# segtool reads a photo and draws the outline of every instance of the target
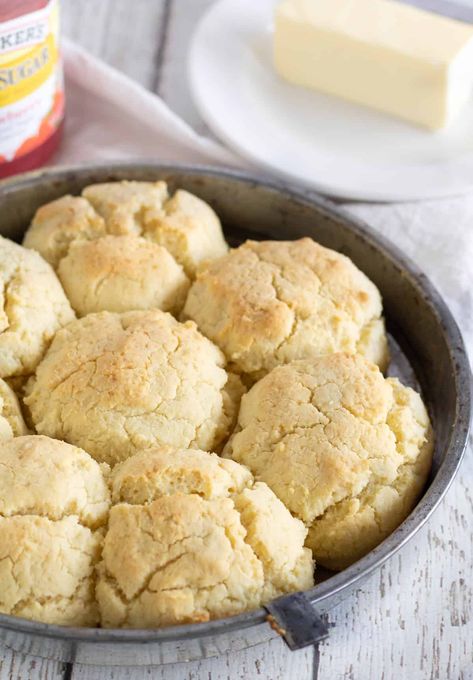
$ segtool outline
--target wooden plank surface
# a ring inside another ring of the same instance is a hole
[[[95,55],[100,57],[149,89],[153,89],[160,59],[160,47],[166,26],[166,2],[160,0],[79,0],[63,0],[62,5],[62,23],[64,34],[76,41]]]
[[[149,678],[160,680],[229,680],[241,679],[276,680],[473,680],[473,591],[472,587],[473,539],[471,527],[473,514],[473,462],[471,454],[447,497],[433,519],[404,550],[360,588],[355,594],[330,613],[330,622],[334,624],[329,639],[321,645],[317,655],[311,648],[291,654],[280,640],[232,655],[200,662],[156,668],[109,668],[72,666],[22,656],[2,648],[0,656],[0,680],[56,680],[60,678],[79,680],[138,680]],[[198,18],[214,0],[62,0],[64,33],[98,56],[163,97],[170,107],[200,132],[208,132],[194,106],[187,86],[186,65],[190,37]]]
[[[170,6],[168,27],[166,31],[159,77],[156,83],[155,91],[167,102],[169,106],[201,134],[211,136],[207,127],[201,118],[193,102],[188,86],[187,73],[188,51],[192,34],[198,20],[209,6],[213,5],[213,0],[174,0]]]
[[[0,676],[1,680],[64,680],[67,669],[66,665],[59,662],[50,661],[34,657],[17,654],[2,646],[0,654]]]
[[[210,659],[197,662],[171,665],[151,668],[134,668],[112,669],[94,668],[76,665],[71,676],[71,680],[145,680],[149,679],[160,680],[261,680],[269,679],[274,680],[289,680],[308,679],[313,677],[313,656],[312,649],[306,649],[290,654],[282,641],[276,639],[269,643],[255,648],[215,659]]]
[[[473,562],[472,520],[473,514],[473,499],[471,489],[473,474],[473,460],[470,456],[441,506],[432,519],[408,545],[386,565],[364,586],[334,611],[331,620],[335,625],[328,640],[320,649],[319,680],[335,678],[386,680],[396,679],[435,680],[471,680],[473,676],[472,566]]]

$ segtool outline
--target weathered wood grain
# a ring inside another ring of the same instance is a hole
[[[17,654],[3,647],[0,653],[0,680],[63,680],[66,668],[63,663],[45,660],[34,657]]]
[[[162,0],[62,0],[62,22],[64,34],[77,42],[94,54],[148,88],[153,89],[155,81],[166,14],[166,3]]]
[[[319,680],[334,678],[386,680],[402,679],[427,680],[471,680],[473,676],[473,585],[472,581],[473,547],[472,523],[473,503],[471,490],[473,475],[473,459],[470,452],[469,459],[465,462],[461,475],[454,483],[442,505],[432,519],[406,547],[363,587],[333,612],[330,618],[335,625],[327,642],[320,646]]]
[[[214,0],[174,0],[170,3],[168,15],[169,19],[164,36],[162,59],[159,69],[159,77],[154,90],[160,95],[173,110],[201,134],[210,135],[208,128],[202,120],[194,104],[189,89],[187,73],[188,52],[192,34],[199,19],[208,7],[212,5]]]
[[[156,668],[136,668],[108,669],[94,668],[76,665],[70,680],[146,680],[150,677],[154,680],[287,680],[310,680],[313,676],[313,657],[311,649],[306,649],[290,654],[281,640],[274,640],[268,644],[223,657],[185,664],[178,664]]]

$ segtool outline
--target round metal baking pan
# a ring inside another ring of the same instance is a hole
[[[171,187],[185,188],[209,202],[221,217],[226,236],[233,245],[247,239],[292,239],[308,236],[349,256],[378,286],[383,296],[388,331],[393,339],[403,380],[412,370],[428,406],[435,430],[436,447],[432,472],[423,496],[405,522],[373,551],[340,574],[325,574],[325,579],[304,595],[318,613],[326,613],[412,538],[433,512],[448,489],[460,464],[467,440],[471,410],[471,375],[467,355],[460,332],[443,300],[422,272],[392,244],[374,233],[369,227],[322,198],[245,174],[204,167],[169,165],[146,162],[127,162],[110,164],[52,169],[17,177],[0,183],[0,234],[19,241],[36,209],[42,204],[66,193],[76,194],[89,183],[126,179],[147,180],[165,179]],[[204,623],[149,630],[121,630],[69,628],[45,624],[0,614],[0,640],[17,651],[70,662],[104,665],[142,665],[171,663],[208,657],[256,645],[277,635],[267,622],[267,610],[261,609],[241,615]]]

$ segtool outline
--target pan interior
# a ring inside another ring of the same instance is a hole
[[[459,402],[462,387],[468,393],[462,397],[468,401],[469,380],[464,363],[465,351],[455,325],[426,278],[393,247],[378,238],[356,220],[319,198],[288,191],[281,187],[239,174],[208,169],[131,163],[112,166],[52,171],[13,182],[0,183],[0,233],[20,242],[34,212],[40,205],[67,193],[78,194],[87,184],[125,179],[144,180],[166,179],[172,192],[177,186],[191,191],[211,204],[221,218],[226,237],[233,247],[249,238],[282,240],[310,236],[322,244],[347,255],[380,289],[383,299],[392,358],[389,374],[420,391],[428,407],[436,435],[436,447],[433,467],[427,489],[435,482],[436,492],[416,521],[416,509],[404,525],[387,539],[370,555],[340,574],[318,570],[316,586],[310,597],[316,603],[320,586],[323,581],[323,610],[331,597],[334,603],[342,590],[346,594],[362,575],[369,573],[391,555],[420,526],[446,490],[459,463],[467,434],[467,422],[460,433],[458,424]],[[228,622],[228,631],[262,621],[263,613],[259,611],[231,619],[192,626],[193,632],[186,632],[185,637],[198,637],[212,632],[218,623]],[[129,631],[114,631],[124,642]],[[152,639],[160,632],[138,631]],[[186,626],[175,628],[177,640]],[[173,632],[162,630],[169,638]],[[86,630],[83,639],[90,639]],[[96,630],[97,635],[107,631]]]

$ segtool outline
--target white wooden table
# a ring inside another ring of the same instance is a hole
[[[351,597],[331,613],[330,620],[334,625],[329,638],[316,652],[311,648],[291,654],[280,640],[226,657],[162,668],[101,668],[73,666],[14,654],[5,648],[0,650],[0,679],[81,680],[138,680],[149,678],[160,680],[290,680],[473,680],[473,460],[470,454],[442,506],[432,520],[405,549]],[[192,103],[186,80],[186,54],[190,36],[197,20],[213,0],[62,0],[64,32],[92,52],[164,98],[167,103],[200,133],[207,131]]]

